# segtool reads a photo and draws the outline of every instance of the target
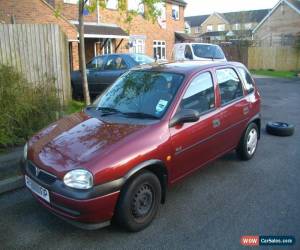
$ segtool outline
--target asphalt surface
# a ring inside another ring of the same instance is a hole
[[[296,237],[296,245],[287,247],[265,248],[269,249],[300,249],[300,80],[286,80],[267,78],[257,80],[263,100],[262,108],[263,122],[262,136],[255,156],[250,162],[240,162],[232,152],[219,160],[200,170],[177,185],[168,192],[167,201],[161,208],[158,215],[150,227],[139,233],[128,233],[115,226],[111,226],[97,231],[86,231],[78,229],[60,220],[36,203],[28,191],[23,189],[0,196],[0,249],[22,248],[53,249],[95,249],[221,249],[248,249],[240,245],[240,236],[245,235],[292,235]],[[291,137],[279,137],[268,135],[264,130],[265,125],[268,120],[290,122],[296,126],[296,133]]]

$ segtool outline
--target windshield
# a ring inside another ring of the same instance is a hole
[[[220,59],[224,59],[224,55],[222,50],[217,46],[213,45],[199,44],[193,44],[192,46],[195,56],[203,58]]]
[[[107,114],[123,114],[137,118],[161,118],[167,110],[184,78],[182,74],[158,72],[149,71],[133,70],[123,75],[102,95],[93,104],[99,111],[111,112]],[[107,115],[104,112],[103,115]]]
[[[155,62],[155,60],[150,57],[147,56],[142,54],[130,54],[130,55],[133,59],[135,61],[140,65],[146,64],[150,64]]]

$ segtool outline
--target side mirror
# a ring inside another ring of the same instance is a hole
[[[174,115],[174,116],[171,120],[169,126],[169,127],[173,127],[180,124],[195,122],[199,120],[199,112],[195,110],[191,109],[183,109]]]

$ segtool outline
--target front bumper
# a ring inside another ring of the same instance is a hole
[[[50,197],[50,203],[49,203],[33,193],[32,193],[39,203],[58,216],[79,227],[87,229],[94,229],[108,225],[114,213],[115,207],[119,196],[120,190],[119,185],[122,183],[112,182],[114,184],[96,186],[89,190],[75,190],[64,185],[62,181],[57,179],[54,176],[42,170],[38,176],[34,175],[30,168],[31,165],[36,166],[31,162],[27,161],[24,165],[24,173],[44,188],[48,189]],[[46,174],[49,174],[47,178]]]

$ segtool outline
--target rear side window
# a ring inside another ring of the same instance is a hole
[[[221,104],[223,105],[242,96],[243,96],[243,91],[242,84],[236,72],[231,68],[224,68],[226,69],[222,69],[216,70],[217,79],[221,97]]]
[[[102,57],[96,57],[98,58],[94,58],[87,66],[88,69],[101,69],[103,65],[104,61],[104,58]]]
[[[193,57],[192,52],[190,45],[186,45],[185,50],[185,58],[187,59],[191,59],[192,61]]]
[[[184,95],[180,105],[180,108],[185,109],[192,109],[196,110],[200,113],[202,113],[207,111],[215,107],[214,102],[215,104],[215,99],[213,83],[212,77],[210,73],[206,71],[206,73],[201,74],[194,79],[193,79]]]
[[[254,90],[254,84],[252,79],[249,73],[243,68],[242,67],[238,67],[238,70],[245,85],[245,88],[248,94],[253,92]]]

